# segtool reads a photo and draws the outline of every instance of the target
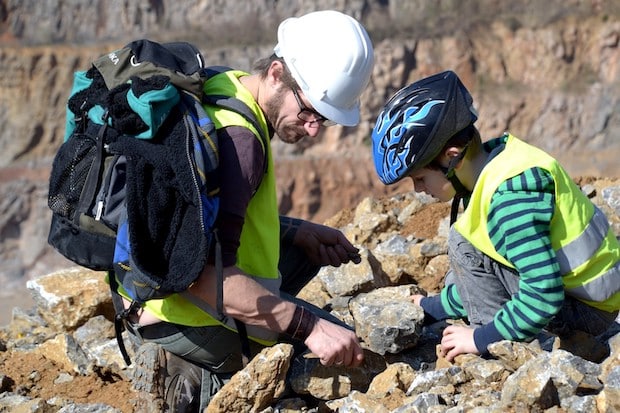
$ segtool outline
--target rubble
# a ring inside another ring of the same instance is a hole
[[[294,356],[291,344],[278,344],[261,352],[220,391],[207,411],[314,412],[345,411],[398,413],[402,412],[521,411],[611,412],[620,408],[620,324],[598,338],[578,333],[573,337],[557,337],[544,333],[530,343],[503,341],[490,345],[490,358],[461,354],[451,364],[436,351],[443,325],[423,326],[423,311],[407,298],[414,292],[436,294],[441,286],[439,280],[447,267],[445,240],[447,232],[446,217],[439,217],[435,223],[419,221],[419,214],[437,203],[414,193],[381,199],[367,199],[352,211],[342,211],[326,223],[340,228],[362,248],[362,264],[323,269],[298,296],[326,309],[354,327],[365,349],[365,362],[359,367],[322,366],[315,357]],[[123,363],[114,337],[112,305],[104,273],[77,268],[47,274],[28,283],[36,305],[31,309],[14,308],[12,321],[0,331],[0,359],[3,367],[0,373],[0,411],[15,411],[19,405],[31,412],[68,411],[126,412],[146,411],[156,405],[148,401],[149,386],[135,387],[130,379],[138,374],[146,378],[148,372],[137,372]],[[595,189],[586,189],[596,204],[605,211],[617,235],[620,227],[617,206],[620,202],[620,187],[617,182],[606,180],[603,188],[595,188],[599,181],[589,182]],[[91,391],[107,391],[117,395],[117,402],[93,403],[82,398],[71,399],[84,378],[93,378]],[[16,365],[27,356],[40,362],[28,375],[18,376]],[[416,236],[416,227],[434,225],[434,237]],[[55,369],[52,383],[44,380],[51,367]],[[131,356],[148,357],[147,348]]]

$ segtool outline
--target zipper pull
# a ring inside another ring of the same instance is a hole
[[[103,212],[104,206],[104,202],[103,200],[99,200],[97,203],[97,207],[95,216],[95,220],[97,221],[101,220],[101,219]]]

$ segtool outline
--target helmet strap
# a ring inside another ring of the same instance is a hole
[[[450,221],[451,226],[456,220],[461,199],[470,194],[470,192],[457,177],[455,171],[456,166],[465,156],[468,147],[468,143],[458,155],[450,159],[448,167],[444,171],[446,177],[451,183],[456,192],[451,206]]]
[[[451,225],[455,222],[458,214],[458,210],[460,205],[460,201],[466,196],[470,194],[470,191],[463,185],[455,174],[453,170],[448,174],[446,176],[451,183],[454,188],[456,192],[451,205],[450,224]]]
[[[460,204],[462,198],[459,194],[455,195],[455,196],[452,201],[450,215],[450,226],[452,226],[456,221]]]

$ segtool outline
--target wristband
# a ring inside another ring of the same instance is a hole
[[[317,321],[318,317],[314,314],[302,306],[296,306],[295,312],[291,321],[285,332],[288,335],[295,339],[303,341],[308,337]]]
[[[286,216],[279,216],[280,224],[280,240],[288,244],[292,245],[296,235],[298,229],[303,222],[303,220]]]

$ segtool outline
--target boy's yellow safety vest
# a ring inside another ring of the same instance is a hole
[[[551,223],[550,234],[552,247],[555,251],[564,283],[565,293],[601,310],[612,312],[620,309],[620,246],[606,217],[581,191],[556,160],[543,151],[509,135],[504,150],[491,160],[482,171],[473,189],[468,206],[454,225],[455,229],[480,250],[493,259],[509,267],[514,268],[513,264],[495,250],[488,233],[488,214],[493,194],[503,182],[533,167],[543,168],[551,174],[555,183],[555,208]]]

